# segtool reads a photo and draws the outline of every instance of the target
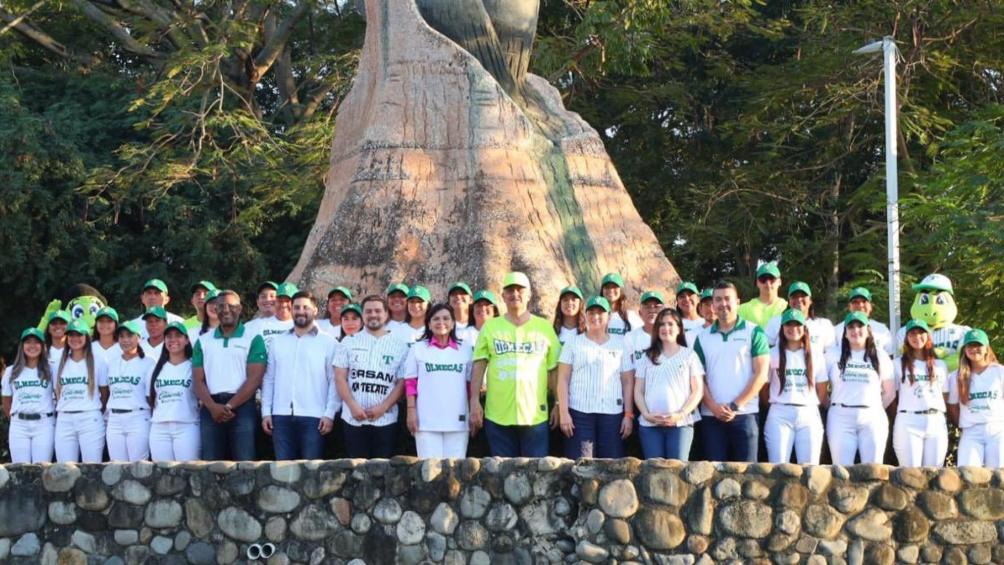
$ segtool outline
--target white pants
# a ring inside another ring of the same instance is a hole
[[[769,462],[776,464],[789,463],[793,447],[795,451],[797,463],[818,465],[823,442],[824,430],[818,406],[794,406],[779,404],[771,404],[764,427],[764,433]]]
[[[200,459],[201,440],[200,427],[199,422],[155,422],[150,425],[149,438],[149,448],[153,461],[195,461]]]
[[[1000,468],[1004,462],[1001,457],[1004,453],[1004,425],[997,423],[977,424],[961,430],[961,436],[958,448],[957,466],[982,466],[990,468]]]
[[[131,462],[148,460],[150,452],[149,444],[150,424],[150,412],[146,410],[137,410],[127,413],[116,413],[109,411],[106,438],[110,461],[126,461]]]
[[[457,432],[427,432],[419,431],[415,437],[417,454],[418,458],[465,458],[466,454],[469,434],[465,431]]]
[[[839,406],[832,406],[828,413],[826,430],[833,464],[842,465],[854,465],[855,454],[860,453],[861,463],[882,463],[889,432],[889,423],[885,412],[880,408],[850,408]]]
[[[898,413],[893,427],[893,447],[900,466],[909,467],[943,467],[948,447],[948,435],[947,426],[944,414],[929,414]]]
[[[57,413],[55,432],[55,451],[57,462],[77,462],[79,458],[85,463],[101,463],[105,444],[105,422],[100,410],[91,410],[86,412],[74,413]]]
[[[39,420],[19,420],[15,414],[10,422],[9,433],[9,447],[12,463],[48,463],[52,461],[54,446],[55,418],[51,417],[43,417]]]

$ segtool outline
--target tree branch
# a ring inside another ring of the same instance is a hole
[[[45,49],[63,58],[75,61],[86,66],[94,65],[99,60],[91,55],[74,52],[58,41],[24,21],[23,17],[15,16],[0,8],[0,20],[7,22],[8,26]]]
[[[310,4],[304,0],[298,2],[292,13],[272,30],[269,31],[270,24],[266,20],[265,45],[254,60],[252,82],[254,83],[269,70],[276,60],[282,53],[290,35],[297,22],[306,14]],[[271,12],[265,19],[274,18]]]
[[[117,40],[121,42],[124,48],[132,53],[153,59],[161,59],[162,55],[149,46],[135,39],[126,28],[99,8],[87,0],[74,0],[75,4],[79,7],[83,14],[109,31]]]

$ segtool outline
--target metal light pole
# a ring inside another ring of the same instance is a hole
[[[896,67],[899,51],[892,37],[887,35],[880,41],[874,42],[854,51],[854,54],[861,55],[884,52],[885,92],[885,133],[886,157],[887,225],[889,304],[890,329],[894,336],[900,327],[900,270],[899,243],[897,138],[898,114],[896,88]]]

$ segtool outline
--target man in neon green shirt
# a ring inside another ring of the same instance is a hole
[[[780,316],[788,306],[787,300],[779,297],[779,290],[781,286],[781,275],[776,262],[769,262],[761,265],[756,271],[756,282],[759,292],[758,297],[744,303],[739,307],[738,314],[740,318],[753,322],[762,328],[766,327],[769,320],[776,316]]]
[[[561,346],[550,322],[530,314],[527,308],[531,297],[530,281],[524,273],[514,272],[506,275],[503,284],[503,299],[507,308],[505,316],[489,319],[482,328],[475,346],[471,391],[480,391],[482,383],[487,378],[486,406],[482,409],[478,393],[473,393],[470,400],[470,424],[472,432],[484,425],[492,455],[506,457],[545,457],[548,453],[548,413],[547,398],[548,388],[553,386]]]

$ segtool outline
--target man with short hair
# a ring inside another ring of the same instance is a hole
[[[196,314],[184,320],[184,324],[186,329],[190,330],[201,327],[203,321],[205,317],[205,304],[207,296],[211,291],[216,290],[216,286],[211,282],[206,280],[202,280],[191,286],[190,304],[194,307]]]
[[[409,350],[408,345],[390,333],[387,327],[388,312],[385,300],[377,295],[364,298],[361,304],[364,330],[344,338],[336,353],[334,361],[336,387],[343,404],[342,413],[347,455],[351,458],[388,458],[393,456],[398,420],[398,401],[402,396],[404,388],[399,372]]]
[[[639,314],[643,322],[642,326],[634,328],[624,337],[625,344],[631,355],[632,366],[641,358],[652,343],[652,332],[658,315],[665,307],[665,300],[663,294],[658,291],[646,291],[641,296]]]
[[[756,285],[759,291],[759,296],[739,306],[738,315],[743,319],[756,324],[763,329],[771,318],[781,315],[788,306],[787,300],[779,297],[779,292],[781,285],[781,275],[776,262],[770,262],[760,265],[756,273]]]
[[[230,289],[220,292],[215,302],[219,320],[219,327],[200,336],[193,347],[192,370],[194,391],[202,404],[200,423],[203,460],[255,460],[255,431],[258,419],[254,398],[264,375],[268,355],[264,340],[258,335],[250,333],[240,321],[242,309],[239,295]]]
[[[140,326],[142,336],[144,339],[149,337],[144,320],[146,314],[150,308],[156,307],[160,307],[164,309],[167,316],[166,323],[179,322],[185,322],[180,316],[166,311],[167,304],[170,302],[170,297],[166,283],[160,279],[155,278],[146,281],[141,292],[141,302],[143,306],[143,313],[133,320]]]
[[[333,363],[338,343],[332,335],[320,331],[315,322],[317,307],[315,299],[309,291],[299,291],[292,296],[293,328],[275,336],[268,350],[268,360],[262,391],[262,429],[272,436],[276,460],[322,459],[324,449],[324,436],[331,432],[335,415],[341,404],[336,392]]]
[[[713,296],[716,320],[711,327],[697,336],[694,348],[705,367],[706,383],[701,410],[703,417],[700,423],[705,454],[710,460],[756,462],[758,454],[759,426],[757,420],[759,409],[759,390],[768,382],[769,348],[766,336],[762,328],[742,318],[739,314],[739,298],[737,288],[731,283],[722,281],[715,285]]]
[[[492,455],[506,457],[545,457],[548,453],[548,389],[554,390],[561,345],[551,323],[529,312],[528,307],[532,293],[529,278],[521,272],[511,272],[503,279],[503,297],[507,310],[506,315],[488,320],[482,328],[475,346],[472,391],[480,391],[482,382],[487,380],[486,404],[482,410],[479,394],[472,394],[470,401],[470,424],[473,432],[484,425]]]

